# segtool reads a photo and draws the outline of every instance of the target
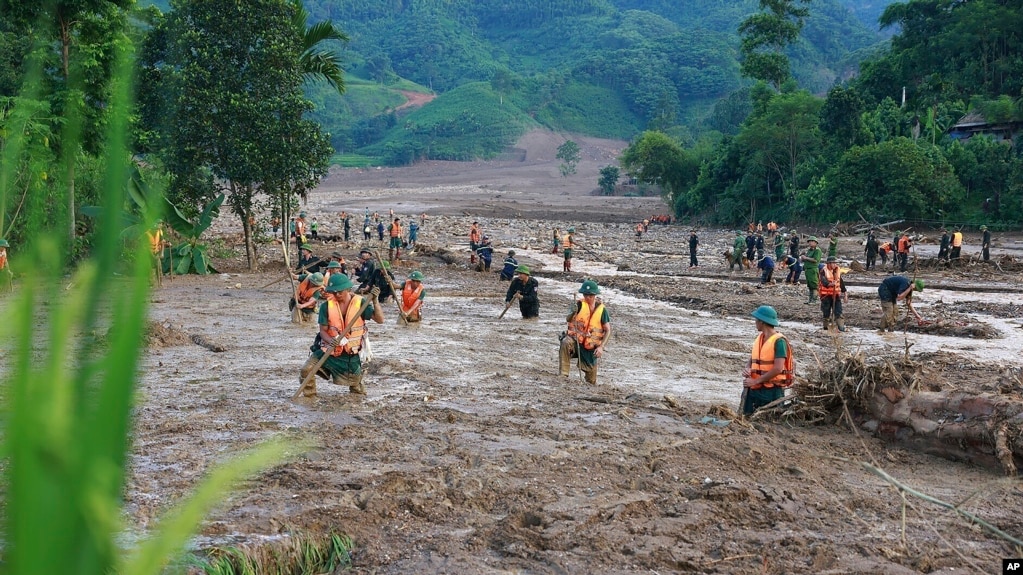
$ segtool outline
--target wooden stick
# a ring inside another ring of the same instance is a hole
[[[293,290],[293,295],[295,303],[295,307],[292,313],[292,323],[302,324],[302,312],[298,307],[299,301],[296,283],[291,273],[289,257],[287,253],[288,246],[282,243],[282,249],[286,266],[285,272],[290,280]]]
[[[504,317],[505,313],[509,310],[511,306],[521,295],[520,293],[516,293],[511,300],[507,303],[505,307],[501,313],[498,317],[499,320]]]
[[[385,280],[388,284],[392,291],[392,296],[397,306],[400,320],[402,321],[403,325],[408,326],[409,322],[408,317],[402,308],[402,304],[398,296],[399,293],[396,285],[391,280],[387,269],[384,267],[382,259],[378,252],[373,252],[380,266],[381,273]]]
[[[291,399],[293,401],[298,398],[309,382],[313,380],[318,372],[332,354],[337,346],[333,344],[323,354],[314,368],[302,381],[300,386]],[[339,340],[347,336],[355,325],[355,320],[348,324],[335,339]],[[368,306],[371,298],[363,297],[359,310],[355,317],[356,321],[362,314]]]

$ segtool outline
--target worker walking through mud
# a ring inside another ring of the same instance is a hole
[[[750,358],[743,371],[743,393],[740,402],[740,412],[744,415],[750,415],[760,408],[784,397],[785,389],[791,386],[794,381],[794,364],[791,348],[786,337],[775,329],[779,324],[776,310],[772,306],[762,305],[752,313],[758,334],[753,343]]]
[[[571,272],[571,264],[573,249],[575,246],[574,239],[575,227],[569,227],[566,234],[563,236],[561,246],[563,250],[563,272]]]
[[[840,332],[845,332],[846,329],[842,306],[848,299],[847,290],[841,270],[838,265],[836,256],[829,256],[823,269],[820,274],[818,291],[823,319],[823,328],[826,332],[830,329],[833,315],[835,324]]]
[[[538,318],[539,312],[538,283],[536,279],[531,276],[530,269],[524,265],[519,265],[515,270],[516,278],[512,280],[506,293],[506,308],[511,305],[514,298],[518,297],[520,311],[523,319],[529,319]]]
[[[818,301],[819,266],[823,255],[822,251],[818,246],[818,241],[816,236],[810,236],[807,241],[809,247],[806,252],[800,259],[804,265],[803,272],[806,279],[808,291],[808,299],[804,304],[812,304]]]
[[[578,291],[582,295],[582,299],[574,304],[572,311],[566,318],[568,324],[566,332],[562,333],[559,357],[560,375],[569,377],[571,358],[578,358],[578,367],[584,373],[586,382],[590,384],[597,384],[597,362],[603,355],[605,345],[611,335],[611,326],[610,317],[604,305],[597,297],[600,293],[599,285],[594,280],[585,280]]]
[[[359,354],[366,331],[366,320],[370,319],[379,324],[385,320],[377,297],[379,293],[376,289],[370,291],[369,299],[352,293],[353,282],[347,276],[334,273],[325,289],[326,301],[320,306],[318,322],[320,329],[314,342],[310,349],[312,353],[300,370],[301,394],[307,398],[317,395],[315,377],[309,377],[315,369],[315,375],[331,381],[334,385],[349,386],[350,393],[362,395],[366,393],[362,380],[363,376],[361,361]],[[347,329],[347,335],[342,335]]]
[[[414,323],[422,321],[422,309],[426,295],[422,281],[424,280],[424,276],[419,270],[411,272],[408,278],[402,285],[400,289],[401,299],[400,298],[402,314],[406,323]]]

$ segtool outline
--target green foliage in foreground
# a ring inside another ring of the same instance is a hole
[[[39,240],[19,260],[32,263],[33,283],[0,300],[4,322],[0,323],[0,340],[4,349],[2,450],[7,460],[3,472],[5,508],[3,572],[7,575],[44,575],[63,573],[87,575],[157,575],[179,554],[205,514],[224,499],[223,492],[238,481],[283,458],[288,451],[283,442],[269,443],[242,457],[214,468],[187,500],[167,513],[143,542],[124,550],[123,498],[136,385],[145,330],[150,271],[144,245],[140,244],[128,277],[115,276],[122,248],[119,225],[98,226],[91,253],[71,274],[70,283],[64,278],[66,253],[56,239],[69,224],[66,215],[36,230]],[[103,221],[117,222],[124,207],[129,177],[130,65],[126,53],[119,53],[103,133],[97,143],[103,176],[98,203]],[[26,148],[24,129],[14,129],[5,134],[4,153],[17,158]],[[21,163],[0,163],[0,203],[8,202],[9,186]],[[43,78],[38,63],[23,82],[22,93],[37,93]],[[73,114],[60,119],[70,125],[83,119]],[[143,220],[151,227],[156,218],[151,210]],[[67,168],[55,162],[50,171],[57,172]],[[62,142],[71,149],[80,149],[76,142]]]

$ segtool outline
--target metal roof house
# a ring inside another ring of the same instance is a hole
[[[1015,137],[1023,134],[1023,121],[1016,120],[1000,122],[988,122],[980,112],[970,112],[959,120],[948,132],[949,136],[957,140],[965,141],[975,135],[985,135],[993,137],[997,141],[1006,141],[1011,145]]]

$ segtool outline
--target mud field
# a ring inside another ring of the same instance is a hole
[[[771,421],[729,421],[755,329],[749,313],[762,303],[775,305],[794,348],[801,378],[834,364],[838,354],[862,354],[870,359],[910,357],[923,368],[929,389],[982,388],[1020,396],[1022,273],[1020,236],[995,234],[1000,268],[972,261],[919,274],[929,285],[916,299],[927,325],[904,322],[900,332],[878,336],[876,287],[886,272],[851,273],[846,334],[823,333],[818,307],[805,305],[805,286],[757,286],[755,271],[729,273],[720,254],[731,237],[728,230],[701,229],[701,266],[688,269],[687,226],[655,227],[637,242],[633,218],[667,211],[653,199],[591,197],[581,174],[576,185],[555,180],[558,196],[530,182],[550,165],[527,164],[518,190],[513,176],[494,177],[522,210],[459,178],[486,181],[487,165],[470,168],[442,186],[429,166],[422,182],[361,183],[353,174],[330,178],[305,206],[327,234],[336,212],[395,209],[398,216],[429,212],[417,252],[397,266],[399,278],[418,268],[426,275],[427,302],[421,327],[397,326],[394,302],[385,303],[386,323],[370,327],[374,358],[367,368],[364,399],[320,380],[318,398],[290,403],[315,327],[290,323],[288,282],[259,289],[284,274],[278,247],[263,245],[261,272],[249,274],[237,253],[217,260],[221,276],[169,278],[155,293],[136,422],[127,508],[132,524],[144,531],[161,511],[193,488],[206,470],[227,455],[274,435],[314,440],[317,448],[248,482],[208,518],[195,545],[272,545],[296,530],[345,532],[355,540],[355,573],[997,573],[1004,558],[1021,556],[1021,550],[933,504],[908,498],[858,464],[870,461],[907,485],[979,516],[1015,537],[1023,537],[1023,488],[994,470],[940,459],[882,443],[844,423],[806,426]],[[595,387],[557,374],[557,339],[575,291],[585,276],[601,283],[615,331]],[[540,320],[522,321],[515,306],[500,320],[506,286],[496,275],[509,247],[534,270],[542,288]],[[466,233],[476,218],[497,246],[492,274],[467,269]],[[575,225],[580,243],[571,274],[562,273],[560,257],[549,253],[550,229]],[[228,248],[240,246],[235,223],[224,217],[215,227]],[[856,238],[842,237],[839,252],[845,266],[862,253]],[[322,256],[338,248],[353,262],[362,242],[316,246]],[[924,269],[933,245],[918,245],[919,269]],[[192,335],[226,350],[218,353],[192,343]],[[463,254],[465,262],[447,263],[436,254]],[[539,219],[547,208],[574,216]]]

